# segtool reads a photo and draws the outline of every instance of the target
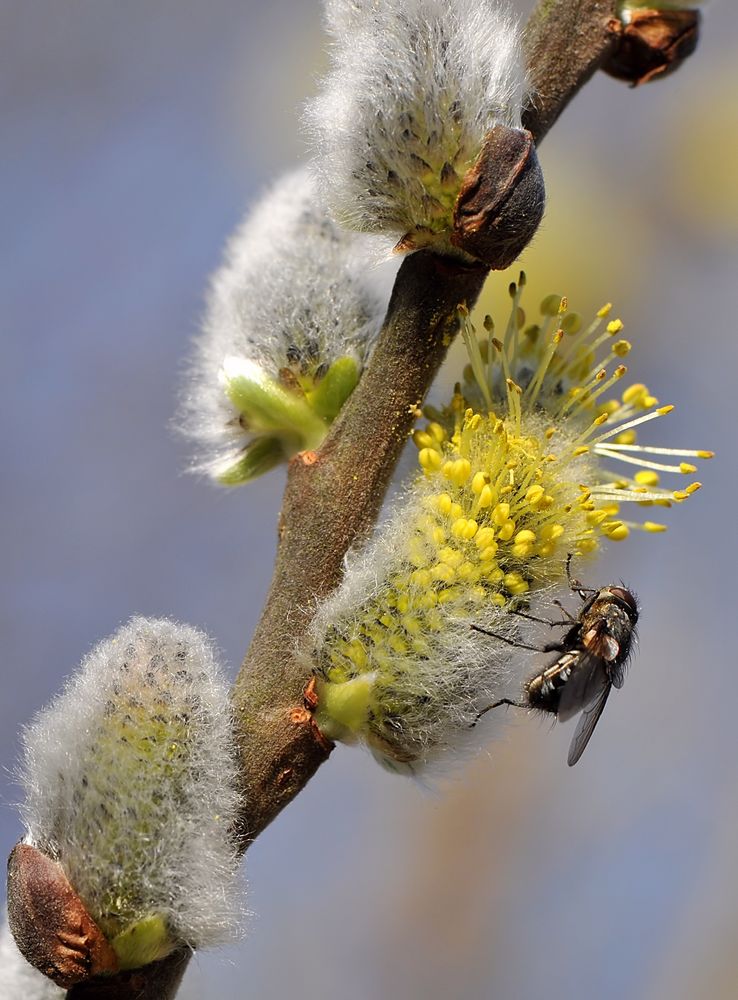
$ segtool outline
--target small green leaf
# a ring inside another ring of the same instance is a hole
[[[335,360],[315,389],[307,393],[307,399],[315,413],[330,423],[336,418],[346,400],[353,391],[359,381],[359,371],[358,366],[354,358],[347,356]]]
[[[175,946],[164,917],[159,914],[152,914],[131,925],[112,939],[111,944],[118,958],[121,970],[138,968],[159,960],[171,953]]]
[[[325,436],[327,429],[325,422],[318,417],[304,398],[289,390],[267,375],[258,364],[241,358],[229,357],[224,360],[222,375],[226,394],[233,404],[243,415],[250,430],[293,435],[299,439],[300,445],[296,450],[312,449],[317,448]]]
[[[317,684],[318,704],[315,716],[315,722],[322,733],[328,738],[350,742],[364,733],[371,701],[372,692],[377,674],[373,672],[359,675],[345,682],[335,683],[319,679]]]
[[[285,442],[277,437],[259,437],[250,443],[236,462],[217,476],[217,480],[221,485],[230,486],[237,486],[264,474],[288,458],[288,452],[285,448]]]

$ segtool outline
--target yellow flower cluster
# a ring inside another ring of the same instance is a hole
[[[539,322],[528,326],[519,303],[525,276],[511,289],[512,307],[507,326],[498,340],[491,319],[485,319],[486,338],[480,343],[467,315],[461,316],[470,362],[448,408],[430,411],[430,422],[413,434],[422,473],[371,548],[357,558],[318,621],[316,660],[319,700],[317,723],[327,735],[342,739],[364,739],[385,763],[415,765],[455,742],[454,734],[469,726],[480,706],[490,701],[510,653],[499,652],[497,670],[488,644],[480,654],[480,635],[469,627],[472,622],[502,635],[516,634],[520,619],[507,613],[566,577],[567,556],[594,554],[603,539],[623,540],[634,526],[656,533],[665,527],[648,519],[640,524],[620,518],[620,507],[627,500],[648,507],[682,501],[700,487],[696,481],[676,492],[660,486],[660,473],[690,475],[696,468],[684,458],[710,457],[711,452],[678,452],[636,444],[636,428],[669,412],[639,383],[604,400],[627,373],[622,361],[632,346],[620,336],[623,326],[604,306],[587,328],[558,296],[543,300]],[[614,459],[639,468],[633,477],[611,474],[604,463]],[[668,454],[683,460],[670,466],[652,459]]]

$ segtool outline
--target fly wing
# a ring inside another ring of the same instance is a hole
[[[579,651],[577,659],[571,670],[571,675],[563,687],[556,716],[559,721],[565,721],[595,702],[601,695],[604,689],[610,686],[606,664],[601,659],[585,649]]]
[[[618,689],[622,688],[625,679],[626,663],[622,662],[615,665],[611,665],[609,672],[612,685]]]
[[[607,682],[597,698],[584,709],[571,742],[569,749],[567,761],[569,766],[575,765],[583,753],[589,741],[603,711],[612,686]]]

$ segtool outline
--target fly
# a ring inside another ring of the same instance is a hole
[[[502,699],[480,712],[478,718],[502,704],[524,708],[535,709],[555,715],[559,721],[566,721],[578,712],[582,713],[569,748],[568,763],[571,767],[579,760],[589,741],[603,711],[612,687],[622,688],[639,615],[638,605],[634,594],[623,586],[612,585],[599,589],[587,588],[575,581],[571,581],[572,588],[577,591],[584,602],[576,619],[569,616],[572,622],[561,640],[547,644],[542,648],[518,643],[476,626],[471,626],[476,630],[519,646],[539,652],[555,652],[559,654],[553,662],[526,683],[524,702]],[[534,621],[543,621],[526,614],[518,613]],[[549,625],[569,624],[545,621]]]

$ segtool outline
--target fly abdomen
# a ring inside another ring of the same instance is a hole
[[[530,707],[557,715],[562,691],[570,677],[579,655],[577,651],[563,653],[556,662],[531,680],[527,686],[527,699]]]

